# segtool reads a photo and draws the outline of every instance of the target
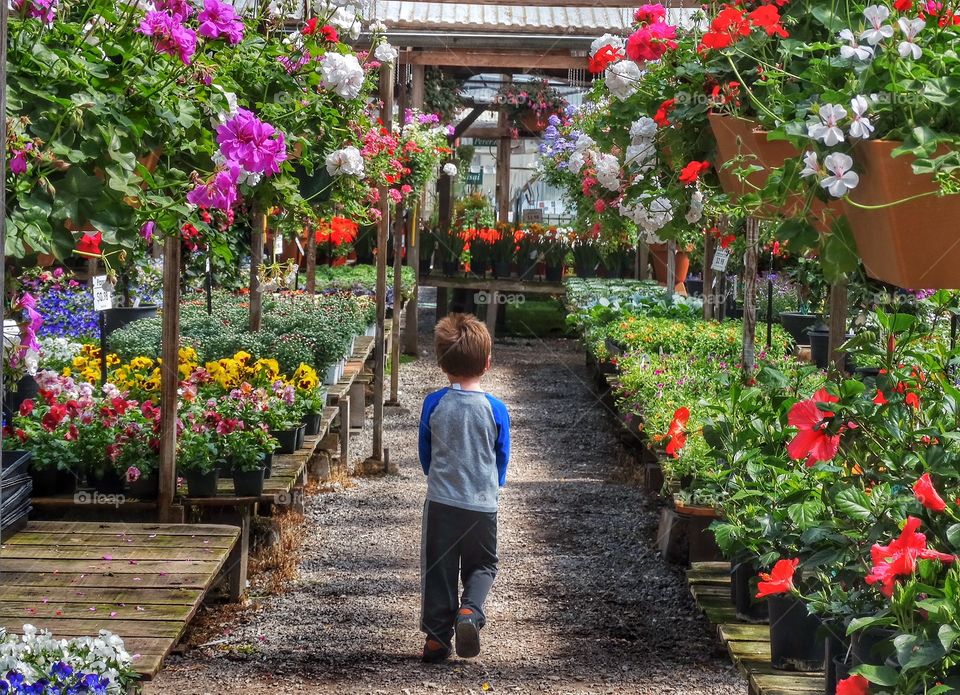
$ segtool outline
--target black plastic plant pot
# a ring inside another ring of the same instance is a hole
[[[584,263],[575,261],[575,269],[576,275],[580,278],[592,278],[596,277],[596,266],[590,266]]]
[[[545,270],[545,280],[548,282],[561,282],[563,277],[564,267],[561,263],[556,265],[546,265]]]
[[[806,345],[810,343],[808,332],[811,329],[820,321],[820,317],[815,314],[809,314],[798,312],[780,312],[780,318],[781,324],[797,345]]]
[[[4,394],[3,407],[4,412],[11,415],[17,412],[24,401],[29,400],[36,399],[39,393],[39,386],[33,376],[25,375],[17,381],[17,388],[14,390],[5,390]]]
[[[816,327],[808,331],[811,354],[811,358],[816,366],[821,369],[828,369],[830,360],[829,345],[830,333],[829,329],[825,327]],[[853,337],[853,333],[848,333],[845,339],[849,339]]]
[[[470,271],[472,275],[484,277],[486,273],[488,265],[486,260],[481,260],[479,261],[471,261],[470,267]]]
[[[216,468],[220,477],[223,478],[229,477],[232,473],[233,469],[233,465],[230,461],[224,460],[220,460],[217,464]]]
[[[495,278],[509,278],[511,274],[511,261],[494,261],[492,264],[492,273]]]
[[[142,500],[152,500],[158,498],[159,484],[159,478],[157,474],[152,474],[142,475],[135,481],[128,481],[126,491],[131,497]]]
[[[296,441],[295,445],[297,450],[298,450],[304,447],[306,430],[306,425],[302,425],[296,429]]]
[[[772,667],[779,670],[809,672],[822,670],[824,666],[825,649],[823,636],[819,634],[821,622],[817,616],[809,614],[805,605],[798,599],[789,595],[776,595],[768,598],[770,645]]]
[[[427,257],[428,258],[420,258],[418,262],[418,267],[420,275],[430,275],[432,267],[431,258]]]
[[[828,630],[825,640],[825,658],[824,685],[825,695],[835,695],[838,678],[838,664],[845,675],[849,666],[846,662],[847,646],[840,636],[842,628],[835,630]]]
[[[678,509],[678,514],[686,518],[688,545],[688,563],[694,563],[723,561],[723,555],[716,543],[714,534],[709,528],[716,517],[712,515],[702,515],[698,514],[690,515],[684,514],[682,510]]]
[[[263,493],[265,474],[265,469],[262,467],[249,471],[243,471],[235,470],[233,473],[234,491],[236,496],[241,497],[260,497]]]
[[[155,303],[136,307],[119,307],[110,309],[106,311],[104,317],[105,335],[109,336],[113,332],[128,325],[134,321],[146,318],[151,318],[157,315],[158,307]]]
[[[322,413],[307,413],[304,417],[304,424],[306,428],[306,435],[315,436],[319,434],[322,417]]]
[[[288,455],[296,452],[297,448],[298,429],[291,429],[280,431],[271,431],[270,434],[278,441],[279,445],[276,453]]]
[[[76,488],[76,477],[72,472],[50,467],[44,468],[37,468],[30,466],[29,473],[33,483],[33,495],[40,497],[72,493]]]
[[[9,480],[29,473],[30,463],[32,456],[31,452],[23,450],[11,450],[0,451],[0,480]]]
[[[765,622],[769,617],[767,601],[759,601],[755,599],[756,591],[756,583],[752,581],[757,575],[757,571],[754,565],[747,558],[741,557],[731,563],[731,597],[738,617],[748,622],[756,623]]]
[[[444,276],[450,277],[454,276],[458,273],[459,269],[459,261],[442,261],[442,271]]]
[[[687,279],[684,283],[689,296],[696,297],[702,296],[704,287],[702,280],[693,280]]]
[[[832,672],[833,680],[833,690],[826,690],[826,695],[836,695],[836,687],[839,682],[849,677],[853,665],[849,663],[841,656],[835,656],[832,661],[832,667],[828,671]]]
[[[192,497],[215,497],[218,493],[219,472],[216,468],[206,473],[196,471],[187,471],[184,475],[187,485],[187,496]]]
[[[851,637],[851,660],[853,666],[866,665],[882,666],[887,658],[893,655],[895,649],[892,641],[896,633],[889,629],[872,627],[853,633]]]
[[[264,478],[269,479],[272,474],[272,470],[274,455],[271,451],[271,453],[264,454],[263,458],[264,464]]]
[[[98,493],[111,495],[124,493],[126,486],[126,481],[124,476],[120,473],[112,469],[106,469],[99,471],[90,471],[87,475],[88,482]]]

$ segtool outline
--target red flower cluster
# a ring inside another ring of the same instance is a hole
[[[609,65],[624,59],[624,54],[621,50],[610,45],[606,45],[601,48],[589,59],[588,68],[592,74],[598,74],[604,72]]]
[[[758,592],[755,598],[763,598],[774,595],[789,593],[794,589],[793,578],[800,561],[799,559],[781,559],[776,562],[771,572],[758,574],[761,580],[758,584]]]
[[[185,223],[181,228],[182,239],[185,248],[191,252],[195,252],[200,249],[202,236],[201,232],[193,225],[189,223]]]
[[[925,535],[916,531],[921,525],[920,519],[910,516],[907,520],[899,537],[893,540],[886,546],[874,544],[871,549],[871,555],[873,566],[866,578],[868,585],[881,584],[880,592],[888,598],[892,596],[896,579],[903,576],[911,576],[915,571],[918,560],[925,559],[950,563],[956,560],[954,556],[927,548]]]
[[[750,35],[754,29],[761,29],[769,36],[778,36],[786,39],[789,35],[782,25],[779,10],[773,5],[762,5],[748,13],[744,9],[731,5],[725,5],[711,23],[709,31],[705,33],[698,48],[700,52],[728,48],[741,39]]]
[[[661,127],[667,127],[670,125],[669,118],[670,113],[672,112],[676,105],[676,99],[673,98],[665,100],[660,106],[652,119]]]
[[[318,33],[322,36],[325,41],[331,43],[337,43],[339,39],[338,33],[334,27],[328,24],[319,27],[319,19],[314,17],[307,22],[301,32],[304,35],[312,35]]]
[[[350,219],[339,217],[333,217],[328,221],[324,219],[319,220],[319,227],[315,233],[317,243],[329,243],[336,247],[355,242],[358,231],[358,225]]]
[[[679,181],[686,185],[690,185],[694,183],[699,179],[700,175],[706,172],[711,166],[709,162],[705,161],[690,161],[681,171],[679,177]]]
[[[682,407],[675,411],[674,416],[667,433],[669,439],[666,449],[666,453],[674,458],[678,458],[680,453],[685,446],[686,442],[686,426],[689,420],[690,413],[688,408]]]

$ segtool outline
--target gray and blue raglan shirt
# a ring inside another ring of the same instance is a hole
[[[454,385],[429,394],[424,401],[419,430],[419,454],[422,467],[428,478],[427,500],[464,509],[483,512],[497,512],[499,489],[505,484],[510,446],[510,424],[507,409],[501,401],[482,391],[465,391]]]

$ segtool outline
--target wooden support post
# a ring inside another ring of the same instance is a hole
[[[491,336],[495,338],[498,312],[500,303],[499,298],[499,294],[495,289],[487,293],[488,297],[487,306],[486,325]]]
[[[228,591],[229,601],[238,602],[242,599],[246,589],[249,559],[250,533],[252,510],[250,505],[241,505],[238,510],[236,522],[240,525],[241,532],[236,544],[228,557],[225,568],[228,576]]]
[[[349,394],[344,398],[348,397],[350,402],[349,415],[350,425],[350,429],[361,430],[365,427],[365,383],[359,380],[354,380],[350,387]]]
[[[497,147],[496,184],[497,222],[504,223],[509,223],[510,201],[510,184],[512,137],[508,134],[499,138]],[[498,127],[505,130],[509,124],[507,110],[501,107],[498,113]],[[508,85],[512,80],[512,75],[504,75],[503,84]]]
[[[401,345],[402,341],[400,323],[400,319],[402,304],[402,262],[404,219],[403,211],[398,207],[396,214],[396,219],[393,225],[393,251],[394,255],[393,270],[393,299],[391,345],[390,356],[391,364],[389,405],[394,406],[399,406],[399,374]]]
[[[666,271],[666,284],[665,282],[666,296],[671,299],[675,291],[676,283],[676,242],[672,240],[667,242]]]
[[[743,338],[742,369],[744,379],[752,378],[756,363],[756,357],[755,353],[757,312],[756,301],[756,289],[759,243],[759,219],[749,216],[746,221],[746,250],[744,266]]]
[[[713,286],[714,282],[714,272],[712,268],[713,257],[716,249],[716,239],[713,235],[708,233],[705,237],[704,244],[704,251],[702,267],[703,289],[703,318],[708,321],[713,320],[716,316],[716,299],[718,295]]]
[[[349,470],[349,466],[351,461],[350,440],[350,425],[351,415],[350,400],[348,396],[344,396],[339,402],[339,411],[340,469],[345,473]]]
[[[260,330],[262,322],[262,306],[263,296],[259,285],[258,272],[263,262],[264,240],[267,228],[267,213],[258,205],[254,208],[251,235],[251,253],[249,283],[250,322],[250,332],[256,332]]]
[[[180,325],[179,308],[180,256],[181,241],[178,233],[166,237],[164,243],[163,282],[163,298],[161,353],[162,358],[161,375],[161,397],[160,402],[161,418],[159,477],[159,516],[161,522],[170,523],[180,516],[180,512],[173,507],[176,493],[177,425],[177,415],[179,376],[178,366],[179,358],[179,329]]]
[[[309,228],[308,227],[305,252],[305,264],[306,284],[305,289],[308,294],[313,295],[316,291],[316,257],[317,251],[316,234],[316,230]]]
[[[846,341],[847,327],[847,279],[836,281],[832,286],[830,294],[829,349],[831,370],[841,373],[846,372],[846,353],[840,350],[840,346]]]
[[[380,188],[380,208],[381,216],[377,232],[376,278],[376,316],[374,384],[374,416],[371,461],[384,462],[383,437],[385,354],[385,326],[386,276],[387,249],[390,220],[390,200],[387,187],[384,183]],[[387,132],[392,132],[394,92],[393,65],[385,64],[380,67],[380,99],[382,103],[380,119]],[[342,436],[349,441],[349,415],[341,426]],[[342,450],[348,451],[348,442],[341,442]],[[345,465],[349,465],[349,459],[344,459]],[[343,412],[341,403],[341,417]]]
[[[0,152],[0,172],[5,182],[7,171],[7,129],[6,124],[7,102],[6,95],[7,73],[7,31],[9,8],[8,3],[3,3],[0,7],[0,114],[4,114],[4,118],[0,119],[0,139],[5,145]],[[5,214],[0,217],[0,253],[4,254],[6,234]],[[2,255],[0,256],[0,292],[5,292],[6,286],[5,262]],[[0,406],[3,406],[3,395],[5,391],[3,370],[0,370]],[[5,185],[0,192],[0,209],[6,211],[6,190]],[[5,302],[0,301],[0,323],[5,318],[4,313]],[[0,428],[0,444],[2,444],[2,428]]]
[[[419,351],[418,338],[419,313],[418,309],[419,287],[419,263],[420,253],[419,216],[421,205],[415,204],[410,218],[407,239],[407,263],[414,271],[416,280],[406,310],[406,326],[404,338],[404,353],[410,355],[417,355]],[[410,101],[412,108],[422,110],[424,105],[425,93],[425,65],[413,65]]]

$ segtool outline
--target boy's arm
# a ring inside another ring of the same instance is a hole
[[[420,462],[425,475],[429,474],[429,470],[432,457],[432,435],[430,427],[430,418],[445,390],[445,389],[428,395],[423,404],[419,429],[419,441],[418,445]]]
[[[510,421],[508,412],[504,404],[498,400],[491,398],[490,400],[498,433],[495,444],[496,462],[498,472],[499,486],[503,487],[506,482],[506,476],[510,453]]]

